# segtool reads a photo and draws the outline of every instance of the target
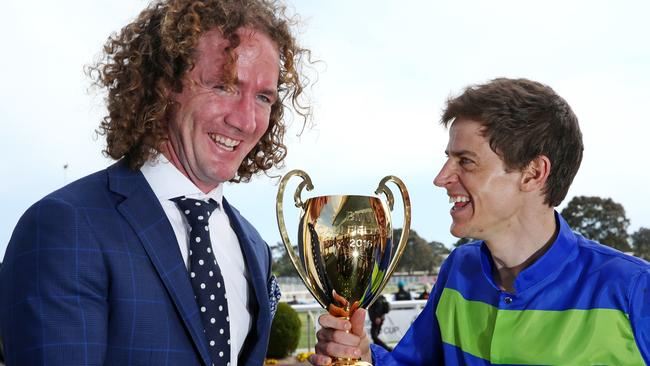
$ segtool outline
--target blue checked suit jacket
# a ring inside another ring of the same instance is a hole
[[[28,209],[16,226],[7,249],[0,273],[0,334],[4,340],[6,365],[208,365],[209,353],[192,287],[173,230],[158,200],[140,172],[129,170],[124,162],[118,162],[107,169],[81,179],[47,196]],[[223,206],[239,239],[250,276],[249,285],[252,289],[250,308],[254,315],[252,326],[240,355],[239,365],[261,365],[265,356],[272,318],[268,291],[271,261],[269,248],[252,226],[224,200]]]

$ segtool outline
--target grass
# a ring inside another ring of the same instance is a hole
[[[300,316],[301,326],[301,333],[299,342],[298,346],[298,350],[313,350],[314,345],[316,342],[314,331],[314,324],[310,320],[308,324],[308,318],[309,316],[307,312],[297,314]],[[310,347],[308,347],[308,343],[309,337],[311,338]]]

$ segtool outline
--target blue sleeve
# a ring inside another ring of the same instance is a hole
[[[650,269],[647,269],[638,275],[632,284],[630,296],[630,310],[629,314],[630,320],[633,330],[636,343],[646,364],[650,365]]]
[[[108,282],[102,257],[93,245],[92,236],[79,210],[59,200],[46,199],[32,206],[18,222],[8,246],[0,273],[0,334],[3,338],[6,365],[102,365],[105,356],[108,312],[107,301]]]
[[[454,254],[453,251],[442,266],[437,280],[431,295],[425,307],[410,327],[408,331],[396,346],[392,352],[387,352],[384,348],[371,344],[371,349],[373,365],[378,366],[407,365],[444,365],[443,356],[442,341],[440,331],[435,312],[443,290],[447,281],[448,275],[448,271]]]

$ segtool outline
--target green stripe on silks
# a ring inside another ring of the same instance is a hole
[[[445,287],[437,307],[436,314],[443,342],[459,347],[463,351],[497,364],[574,365],[644,365],[644,361],[636,345],[630,324],[626,314],[619,310],[611,309],[568,310],[562,311],[536,310],[503,310],[482,302],[466,300],[458,291]]]

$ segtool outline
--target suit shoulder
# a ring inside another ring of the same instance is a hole
[[[29,207],[18,220],[10,238],[5,254],[5,262],[9,263],[13,260],[17,260],[26,253],[36,252],[45,250],[52,251],[64,244],[74,242],[80,229],[79,220],[79,198],[76,198],[65,192],[68,186],[49,194]]]
[[[36,242],[32,240],[20,240],[25,236],[35,235],[37,227],[39,232],[63,232],[70,231],[75,227],[76,213],[79,208],[97,205],[93,202],[106,197],[106,171],[102,170],[79,179],[55,191],[48,194],[30,206],[20,217],[14,229],[10,242]]]
[[[90,198],[95,197],[107,190],[108,185],[107,170],[101,170],[81,178],[49,194],[42,199],[45,200],[56,200],[68,203],[75,206],[82,204]]]
[[[98,191],[97,189],[101,182],[106,182],[105,175],[105,171],[99,171],[79,179],[64,186],[48,194],[31,205],[23,214],[19,222],[40,216],[43,210],[59,210],[64,211],[72,209],[81,205],[85,196],[92,191],[96,195]]]

